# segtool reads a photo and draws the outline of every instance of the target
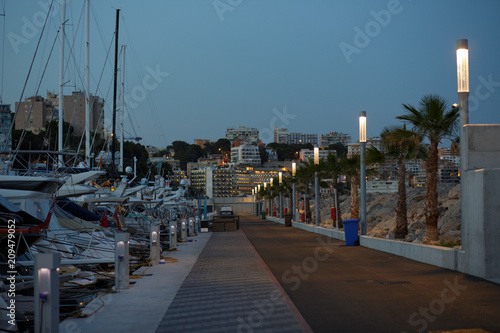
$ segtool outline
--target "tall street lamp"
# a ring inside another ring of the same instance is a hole
[[[315,171],[315,208],[316,222],[316,226],[319,226],[320,221],[319,204],[319,197],[320,193],[319,188],[319,178],[318,173],[319,172]],[[314,164],[317,165],[319,164],[319,147],[314,147]]]
[[[273,196],[273,178],[270,178],[270,185],[271,195],[270,216],[273,217],[274,217],[275,204]]]
[[[282,188],[281,190],[282,182],[282,173],[280,170],[279,175],[279,216],[280,220],[282,217],[283,203]]]
[[[361,235],[366,235],[366,165],[365,161],[366,147],[366,111],[360,111],[359,116],[359,131],[360,153],[360,213]],[[356,186],[354,183],[350,186]]]
[[[292,162],[292,176],[293,180],[292,185],[292,219],[295,220],[296,216],[296,197],[295,199],[296,193],[295,175],[296,173],[296,162]]]
[[[469,116],[468,112],[469,104],[469,71],[468,48],[468,39],[459,39],[457,42],[456,57],[457,55],[457,77],[458,89],[457,89],[459,101],[460,123],[460,177],[461,193],[465,193],[464,182],[465,170],[466,166],[465,131],[464,126],[469,123]],[[462,226],[464,226],[464,215],[463,204],[464,200],[461,200]],[[462,248],[466,250],[467,244],[462,244]],[[463,233],[462,231],[462,240],[464,240]]]
[[[267,202],[266,193],[264,193],[264,210],[266,217],[267,215],[267,210],[268,210],[267,206]],[[264,191],[266,191],[266,182],[263,183]]]

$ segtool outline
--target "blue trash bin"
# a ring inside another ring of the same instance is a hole
[[[358,219],[348,219],[350,220],[345,220],[341,222],[344,224],[344,229],[346,246],[352,246],[359,245],[358,224],[360,220]]]

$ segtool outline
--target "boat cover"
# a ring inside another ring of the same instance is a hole
[[[99,215],[95,214],[66,198],[59,198],[56,200],[56,204],[61,208],[66,211],[70,213],[74,216],[87,221],[99,221],[101,217]]]

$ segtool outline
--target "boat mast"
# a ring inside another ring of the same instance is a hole
[[[116,144],[116,119],[117,105],[116,101],[117,97],[117,75],[118,67],[117,69],[118,57],[118,45],[119,23],[119,15],[120,9],[116,9],[116,17],[115,40],[115,49],[114,72],[114,80],[113,109],[112,132],[112,170],[116,170],[115,162]]]
[[[89,51],[90,32],[89,23],[89,14],[90,0],[86,0],[86,27],[85,38],[86,38],[85,45],[85,97],[86,101],[85,108],[85,122],[86,126],[85,137],[86,138],[85,145],[85,163],[90,166],[90,118],[91,103],[90,99],[89,84]]]
[[[59,153],[63,151],[63,124],[64,119],[63,100],[64,61],[64,42],[65,34],[64,30],[65,20],[65,14],[66,0],[62,0],[61,15],[61,21],[60,32],[61,30],[60,39],[60,52],[59,75],[59,97],[58,95],[59,103],[59,112],[58,143],[58,147]],[[64,162],[63,155],[60,153],[59,158],[60,166],[63,166]]]
[[[124,111],[125,105],[124,98],[125,90],[124,86],[125,78],[125,53],[126,45],[122,45],[122,55],[121,78],[121,98],[120,102],[121,106],[120,107],[121,111],[120,124],[120,162],[119,171],[122,172],[124,171]]]

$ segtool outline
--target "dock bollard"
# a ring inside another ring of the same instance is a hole
[[[160,263],[161,256],[160,241],[160,225],[154,225],[151,227],[150,242],[150,249],[151,257],[150,257],[152,265],[156,265]]]
[[[182,242],[186,242],[188,241],[187,234],[187,224],[185,220],[182,220],[181,225],[181,238]]]
[[[129,263],[129,246],[130,234],[123,232],[117,232],[115,235],[115,287],[116,291],[123,289],[129,288],[129,276],[130,272]]]
[[[35,331],[45,333],[59,332],[59,276],[58,272],[59,268],[60,257],[59,253],[40,253],[35,256],[35,283],[34,287],[35,305]]]
[[[192,217],[190,217],[188,221],[189,223],[189,234],[192,235],[196,234],[194,218]]]
[[[172,221],[170,224],[170,231],[169,240],[170,238],[169,245],[169,249],[171,250],[175,250],[177,247],[177,226],[176,221]]]

